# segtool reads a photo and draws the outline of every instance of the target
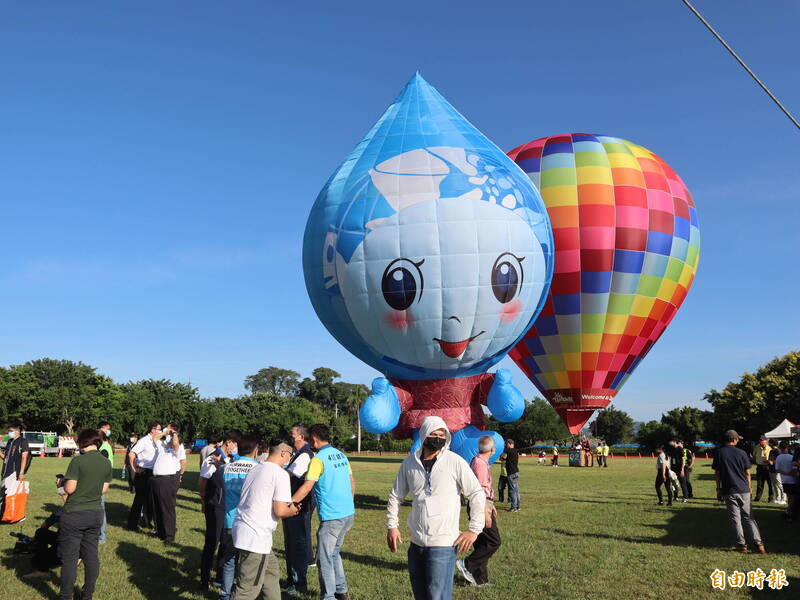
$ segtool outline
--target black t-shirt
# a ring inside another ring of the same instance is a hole
[[[750,460],[747,454],[742,450],[733,446],[726,445],[716,450],[712,464],[712,468],[719,473],[721,480],[721,490],[724,495],[737,493],[750,494],[750,489],[747,479],[747,474],[750,470],[751,464]]]
[[[519,472],[518,461],[519,456],[517,451],[513,448],[508,448],[505,450],[506,458],[506,471],[508,476],[515,474]]]
[[[22,453],[29,452],[29,443],[24,437],[20,436],[14,440],[8,442],[5,449],[5,460],[2,478],[9,477],[13,472],[19,477],[21,467],[22,457]],[[26,472],[27,467],[30,463],[30,455],[26,465]]]
[[[421,459],[422,464],[425,469],[429,474],[431,470],[433,465],[436,461],[437,456],[430,459]]]
[[[676,446],[674,447],[670,447],[669,454],[670,452],[670,467],[672,471],[679,475],[680,475],[680,472],[684,465],[683,449]]]

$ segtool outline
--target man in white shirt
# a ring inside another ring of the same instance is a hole
[[[176,508],[177,494],[186,464],[186,455],[184,447],[180,442],[178,426],[171,424],[163,429],[157,442],[157,449],[152,471],[151,487],[155,509],[156,530],[158,537],[169,543],[173,543],[176,531]]]
[[[137,532],[140,522],[148,529],[152,529],[153,511],[154,513],[150,483],[153,464],[155,460],[157,447],[155,436],[160,439],[162,428],[161,424],[157,422],[148,424],[148,434],[139,439],[134,445],[128,455],[130,467],[134,474],[135,496],[129,514],[127,528]]]
[[[414,600],[450,600],[452,596],[453,578],[457,551],[464,552],[470,549],[485,525],[485,493],[477,478],[463,458],[449,450],[451,435],[443,419],[437,416],[429,416],[424,419],[419,430],[420,447],[403,461],[389,495],[387,507],[387,543],[391,552],[397,552],[402,539],[399,529],[399,509],[404,497],[411,495],[412,507],[407,523],[410,529],[411,543],[408,552],[408,566]],[[460,494],[464,495],[469,505],[469,523],[467,531],[459,531],[460,511]]]
[[[312,557],[311,548],[311,519],[313,512],[313,496],[309,495],[302,504],[299,515],[283,519],[283,527],[288,586],[286,591],[289,596],[307,591],[307,570]],[[299,423],[293,426],[290,433],[294,448],[292,457],[286,470],[289,474],[292,495],[303,485],[310,462],[314,454],[310,444],[309,428],[304,424]]]
[[[234,597],[238,600],[253,600],[260,596],[266,600],[280,600],[279,569],[277,560],[272,552],[272,536],[279,518],[290,517],[298,513],[298,507],[292,503],[289,476],[284,469],[291,458],[293,448],[281,439],[275,439],[270,442],[268,462],[254,466],[245,479],[232,531],[234,545],[239,550]]]

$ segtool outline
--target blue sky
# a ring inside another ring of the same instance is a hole
[[[246,1],[223,3],[207,1],[114,3],[84,1],[5,4],[0,22],[0,200],[3,211],[0,365],[46,356],[85,361],[119,381],[151,377],[193,382],[206,397],[241,394],[243,377],[270,363],[308,373],[318,365],[333,367],[349,380],[368,383],[376,373],[340,348],[318,321],[305,294],[300,258],[302,234],[309,209],[324,182],[417,69],[488,137],[505,150],[542,136],[575,131],[602,133],[633,140],[660,154],[683,177],[697,201],[703,238],[698,279],[677,317],[614,402],[637,419],[658,418],[663,411],[682,404],[704,406],[702,394],[799,345],[800,319],[797,314],[800,189],[797,182],[799,133],[680,2],[458,3],[435,2],[304,4]],[[793,1],[719,3],[699,0],[695,3],[791,110],[800,113],[796,30],[800,7]],[[535,391],[511,362],[507,361],[527,396]]]

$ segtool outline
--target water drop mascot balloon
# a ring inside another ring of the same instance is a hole
[[[392,432],[397,439],[412,438],[419,445],[418,430],[424,418],[432,414],[443,418],[452,434],[451,448],[469,461],[476,454],[479,436],[492,434],[498,457],[505,444],[497,433],[484,431],[486,421],[483,405],[501,422],[517,421],[524,409],[524,400],[507,369],[488,372],[525,335],[546,299],[553,270],[553,235],[543,201],[525,173],[449,104],[436,90],[417,74],[326,183],[311,210],[304,237],[303,261],[306,286],[315,311],[328,330],[350,352],[385,375],[374,380],[371,394],[360,409],[361,425],[370,433]]]

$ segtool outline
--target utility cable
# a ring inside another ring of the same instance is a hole
[[[688,0],[681,0],[717,39],[748,73],[791,121],[800,130],[800,124],[771,91],[766,86],[760,79],[736,53],[731,47]]]

